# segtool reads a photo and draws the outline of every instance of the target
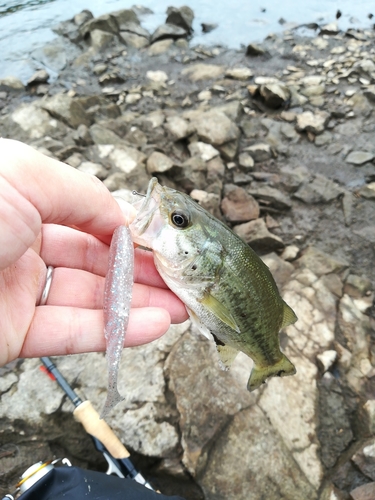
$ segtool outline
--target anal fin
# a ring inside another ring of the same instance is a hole
[[[228,370],[233,362],[239,351],[236,349],[230,346],[226,345],[217,345],[217,349],[219,356],[221,366],[224,370]]]

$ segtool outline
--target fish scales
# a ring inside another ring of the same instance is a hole
[[[152,250],[156,267],[166,283],[185,304],[192,320],[202,333],[209,337],[214,336],[221,361],[228,367],[239,350],[253,358],[254,366],[249,378],[248,389],[253,391],[269,377],[295,374],[295,368],[280,350],[278,333],[281,328],[295,322],[297,318],[292,310],[281,298],[274,280],[268,268],[250,247],[246,244],[225,225],[197,204],[188,196],[170,188],[160,186],[155,178],[150,181],[147,194],[130,229],[135,242]]]

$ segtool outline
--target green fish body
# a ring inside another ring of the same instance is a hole
[[[215,340],[220,359],[228,368],[240,350],[253,359],[254,365],[247,386],[249,391],[256,390],[268,377],[293,375],[296,371],[294,366],[279,349],[279,329],[295,322],[297,318],[294,312],[281,298],[274,280],[268,268],[252,249],[227,227],[196,203],[187,195],[170,188],[160,186],[154,177],[149,184],[147,195],[140,207],[136,218],[130,226],[130,231],[135,242],[153,251],[155,264],[160,274],[168,286],[185,304],[193,322],[204,335]]]

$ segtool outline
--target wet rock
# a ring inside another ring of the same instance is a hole
[[[209,144],[204,143],[199,141],[197,142],[193,142],[189,144],[188,148],[190,152],[191,156],[196,156],[200,158],[205,161],[208,161],[214,158],[219,155],[219,151]]]
[[[297,264],[302,268],[307,268],[311,270],[315,275],[320,276],[331,273],[339,273],[349,267],[349,264],[345,260],[334,257],[324,252],[313,246],[309,246],[303,253],[303,255],[298,259]]]
[[[292,203],[288,196],[287,196],[280,191],[275,188],[268,186],[259,186],[252,184],[248,191],[250,194],[260,201],[266,202],[266,203],[279,210],[287,210],[292,207]]]
[[[220,146],[231,141],[239,139],[240,132],[238,128],[225,114],[213,111],[211,112],[205,112],[200,114],[196,119],[191,122],[201,140],[209,143],[215,146]]]
[[[307,204],[323,203],[327,203],[343,195],[344,189],[334,182],[322,175],[318,174],[308,183],[303,183],[293,196]]]
[[[259,143],[252,146],[250,146],[244,149],[244,151],[248,152],[255,162],[262,162],[266,161],[271,158],[272,154],[271,147],[267,144],[263,143]]]
[[[99,51],[103,50],[110,46],[116,39],[115,35],[109,32],[103,30],[95,29],[89,32],[89,37],[91,46],[94,50]]]
[[[320,31],[320,34],[323,35],[336,35],[339,33],[339,29],[337,23],[333,22],[323,26]]]
[[[375,158],[375,154],[371,152],[363,151],[353,151],[346,157],[345,161],[348,163],[355,165],[360,166],[371,161]]]
[[[152,43],[166,39],[171,39],[176,40],[179,38],[187,36],[187,31],[182,28],[172,24],[165,24],[158,27],[152,35],[150,41]]]
[[[350,492],[350,498],[353,500],[372,500],[375,496],[375,482],[373,482],[358,487],[354,489]]]
[[[177,116],[169,116],[167,120],[165,127],[169,132],[172,136],[173,140],[180,140],[185,138],[189,136],[194,132],[193,128],[190,123],[181,117]]]
[[[149,39],[150,35],[150,33],[138,23],[134,22],[126,22],[119,25],[120,35],[127,32],[133,34]]]
[[[256,44],[252,43],[248,45],[246,49],[246,55],[249,56],[261,56],[266,54],[266,50],[264,49],[260,46]]]
[[[42,69],[34,73],[29,79],[27,83],[28,86],[38,85],[38,84],[47,82],[50,76],[48,72],[46,70]]]
[[[202,32],[204,33],[208,33],[212,31],[218,27],[218,24],[214,23],[201,23]]]
[[[191,33],[193,30],[192,25],[194,18],[194,13],[192,9],[187,6],[183,6],[179,8],[171,7],[170,6],[167,10],[168,17],[167,15],[166,23],[178,26],[187,31],[185,32]]]
[[[328,112],[322,111],[318,111],[314,113],[310,111],[305,111],[297,116],[297,123],[296,127],[298,131],[303,132],[310,132],[316,135],[323,133],[330,116]]]
[[[42,108],[46,110],[52,116],[64,122],[72,128],[76,128],[82,124],[89,126],[91,121],[81,104],[66,94],[57,94],[42,103]]]
[[[226,194],[221,203],[221,209],[226,219],[231,222],[240,222],[247,221],[259,218],[259,206],[255,199],[242,188],[233,186]]]
[[[332,135],[330,132],[326,131],[321,134],[315,137],[315,144],[317,147],[321,147],[331,143],[332,139]]]
[[[164,154],[156,151],[155,150],[147,160],[147,170],[149,174],[156,173],[160,173],[165,172],[169,170],[174,166],[174,162]]]
[[[37,49],[32,52],[31,55],[33,59],[39,62],[44,66],[57,72],[62,71],[66,66],[70,57],[71,59],[75,54],[79,55],[79,50],[74,45],[70,47],[69,54],[67,54],[67,50],[65,44],[61,40],[58,39],[50,41],[46,46]]]
[[[198,63],[198,64],[191,65],[186,68],[182,70],[181,74],[188,77],[192,81],[194,82],[202,80],[214,79],[219,77],[224,74],[225,68],[222,66],[211,64]]]
[[[281,107],[285,107],[290,100],[291,96],[290,90],[285,86],[278,84],[269,84],[267,85],[261,85],[259,91],[259,92],[265,103],[269,107],[273,109],[277,109]]]
[[[114,15],[110,14],[105,14],[98,17],[91,19],[80,26],[79,30],[83,38],[85,38],[91,33],[96,30],[101,32],[105,32],[115,34],[117,34],[119,30],[119,26],[116,19]]]
[[[247,243],[256,251],[263,252],[268,251],[274,251],[282,249],[285,246],[281,238],[269,232],[263,219],[257,219],[246,223],[238,225],[233,228],[233,231]]]
[[[225,75],[226,77],[231,78],[237,80],[245,81],[249,79],[253,76],[253,72],[250,68],[242,67],[244,68],[239,67],[235,67],[226,70]]]
[[[18,78],[11,76],[0,79],[0,91],[8,91],[6,92],[13,91],[21,91],[25,90],[25,88],[23,84]]]
[[[76,26],[79,26],[88,21],[94,18],[94,17],[91,11],[87,9],[84,9],[73,17],[73,21]]]

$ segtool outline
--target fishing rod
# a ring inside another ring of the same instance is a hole
[[[97,450],[103,454],[108,464],[108,469],[106,475],[115,474],[121,478],[130,478],[141,484],[149,489],[154,490],[148,481],[137,471],[130,458],[130,453],[117,437],[104,419],[100,419],[99,413],[94,408],[89,400],[83,401],[73,389],[49,357],[40,357],[41,360],[50,377],[58,383],[75,407],[73,411],[74,418],[81,423],[86,431],[92,439]]]

